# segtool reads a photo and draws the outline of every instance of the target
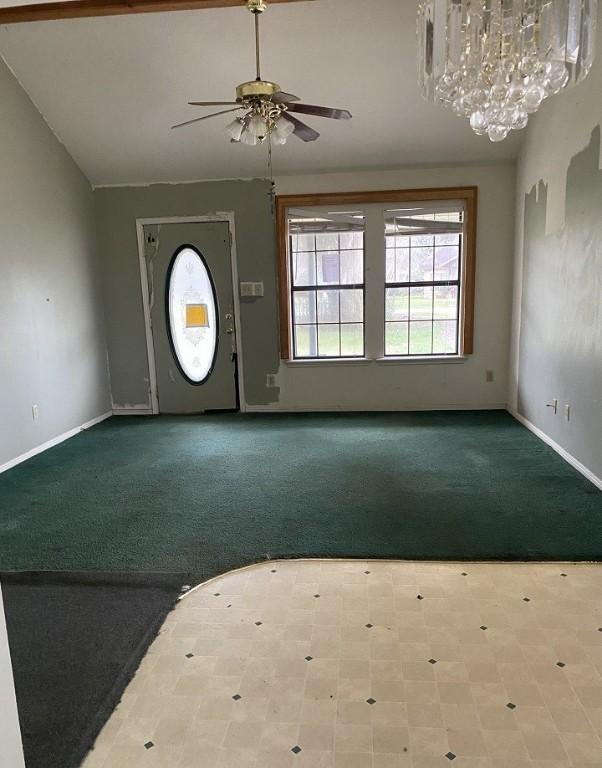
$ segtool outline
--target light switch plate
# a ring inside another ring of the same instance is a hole
[[[263,282],[244,282],[240,281],[240,297],[263,297],[264,293],[264,287]]]

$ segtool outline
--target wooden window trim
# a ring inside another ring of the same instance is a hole
[[[478,188],[474,186],[456,187],[392,190],[365,192],[323,193],[295,195],[276,195],[277,258],[279,298],[280,355],[283,360],[291,360],[289,277],[286,217],[289,208],[331,205],[345,205],[452,200],[458,200],[464,203],[466,214],[464,261],[461,279],[462,299],[460,317],[461,327],[459,355],[472,355],[474,346],[474,316]]]

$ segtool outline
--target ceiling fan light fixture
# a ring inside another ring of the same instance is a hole
[[[280,115],[276,123],[275,129],[275,133],[277,137],[286,140],[293,132],[295,127],[294,124],[283,115]],[[277,142],[280,143],[285,143],[283,142]]]
[[[248,123],[247,129],[249,133],[261,141],[267,136],[270,131],[269,128],[268,123],[264,117],[258,114],[253,114]]]
[[[241,137],[245,127],[242,119],[237,118],[226,126],[225,130],[228,135],[233,141],[237,142],[241,141]]]
[[[257,138],[255,135],[251,134],[247,127],[245,127],[241,134],[239,141],[245,145],[254,146],[257,144]]]

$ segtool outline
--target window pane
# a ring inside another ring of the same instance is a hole
[[[363,329],[364,327],[362,323],[355,324],[344,324],[340,326],[341,332],[341,356],[364,356]]]
[[[427,319],[430,320],[432,316],[433,288],[432,285],[410,289],[410,319],[415,320]]]
[[[340,284],[363,284],[364,280],[363,269],[363,251],[357,250],[351,250],[340,253],[340,267],[341,271],[340,280]]]
[[[385,278],[386,282],[395,282],[396,255],[394,248],[386,248],[386,274]]]
[[[293,293],[294,303],[294,324],[314,324],[317,322],[316,313],[316,291],[296,291]]]
[[[457,354],[459,280],[461,269],[463,212],[450,204],[442,204],[443,210],[437,211],[438,204],[427,203],[423,205],[409,202],[406,208],[397,208],[385,211],[386,279],[385,294],[385,355],[408,355]],[[394,282],[415,284],[408,289],[390,287]],[[449,286],[433,286],[437,282],[457,283]]]
[[[441,234],[435,234],[435,246],[444,245],[459,245],[460,237],[460,233],[445,233]]]
[[[316,281],[315,262],[315,254],[312,252],[301,252],[297,253],[293,252],[291,258],[292,280],[294,286],[315,285]]]
[[[385,322],[385,355],[408,355],[408,322]]]
[[[385,310],[385,319],[388,321],[399,321],[408,319],[409,309],[409,288],[387,288],[385,296],[386,303]]]
[[[295,326],[295,357],[317,357],[317,340],[316,325],[304,326],[300,326]]]
[[[315,234],[300,234],[296,236],[297,238],[296,246],[293,242],[293,248],[297,251],[315,251]]]
[[[438,354],[455,354],[457,351],[457,324],[455,320],[436,320],[433,324],[433,353]]]
[[[345,331],[345,355],[363,355],[364,286],[364,218],[361,211],[330,212],[317,206],[314,211],[289,211],[288,221],[291,252],[291,314],[294,327],[295,357],[337,357],[341,355],[341,322],[355,326]],[[299,330],[304,324],[309,328],[305,333]]]
[[[317,292],[318,323],[339,323],[339,294],[338,290],[321,290]]]
[[[406,248],[396,248],[396,257],[395,264],[396,262],[395,275],[395,282],[405,282],[409,281],[410,261],[410,250]]]
[[[364,246],[364,233],[359,231],[352,232],[341,232],[339,236],[340,238],[340,249],[359,249],[363,250]]]
[[[457,286],[438,286],[434,288],[434,318],[441,319],[456,319],[457,315],[457,300],[458,290]]]
[[[433,281],[433,264],[434,254],[432,248],[424,248],[412,248],[410,253],[411,275],[410,279],[412,282]]]
[[[339,284],[339,253],[336,251],[326,251],[317,253],[318,285]]]
[[[444,246],[435,248],[435,280],[458,280],[459,251],[459,247]]]
[[[318,325],[318,353],[320,357],[335,357],[340,355],[339,334],[339,324],[333,325]]]
[[[184,377],[190,382],[197,384],[202,382],[210,375],[214,362],[218,344],[215,293],[206,264],[197,251],[189,247],[182,247],[174,258],[167,277],[168,289],[168,307],[167,316],[169,333],[174,354]]]
[[[432,248],[434,241],[434,236],[431,234],[421,234],[419,235],[412,235],[410,238],[410,242],[412,249],[419,247],[427,247]]]
[[[316,250],[321,251],[338,250],[339,246],[339,237],[338,233],[320,233],[316,235]]]
[[[409,355],[431,354],[432,350],[432,322],[418,321],[420,322],[410,322],[409,341]]]
[[[340,319],[342,323],[352,322],[363,322],[363,290],[359,289],[340,290]]]

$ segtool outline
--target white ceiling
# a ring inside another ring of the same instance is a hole
[[[204,113],[186,104],[189,100],[231,100],[236,84],[254,78],[253,18],[243,8],[222,9],[32,23],[0,27],[0,52],[43,115],[94,185],[260,176],[266,175],[266,148],[230,144],[223,131],[228,115],[173,131],[170,125]],[[310,103],[347,108],[354,114],[351,122],[306,118],[323,136],[309,145],[293,137],[285,147],[274,147],[274,173],[281,174],[425,164],[498,161],[516,157],[520,137],[516,135],[497,145],[473,134],[466,121],[422,100],[416,85],[416,0],[319,0],[271,5],[263,18],[263,75]]]

